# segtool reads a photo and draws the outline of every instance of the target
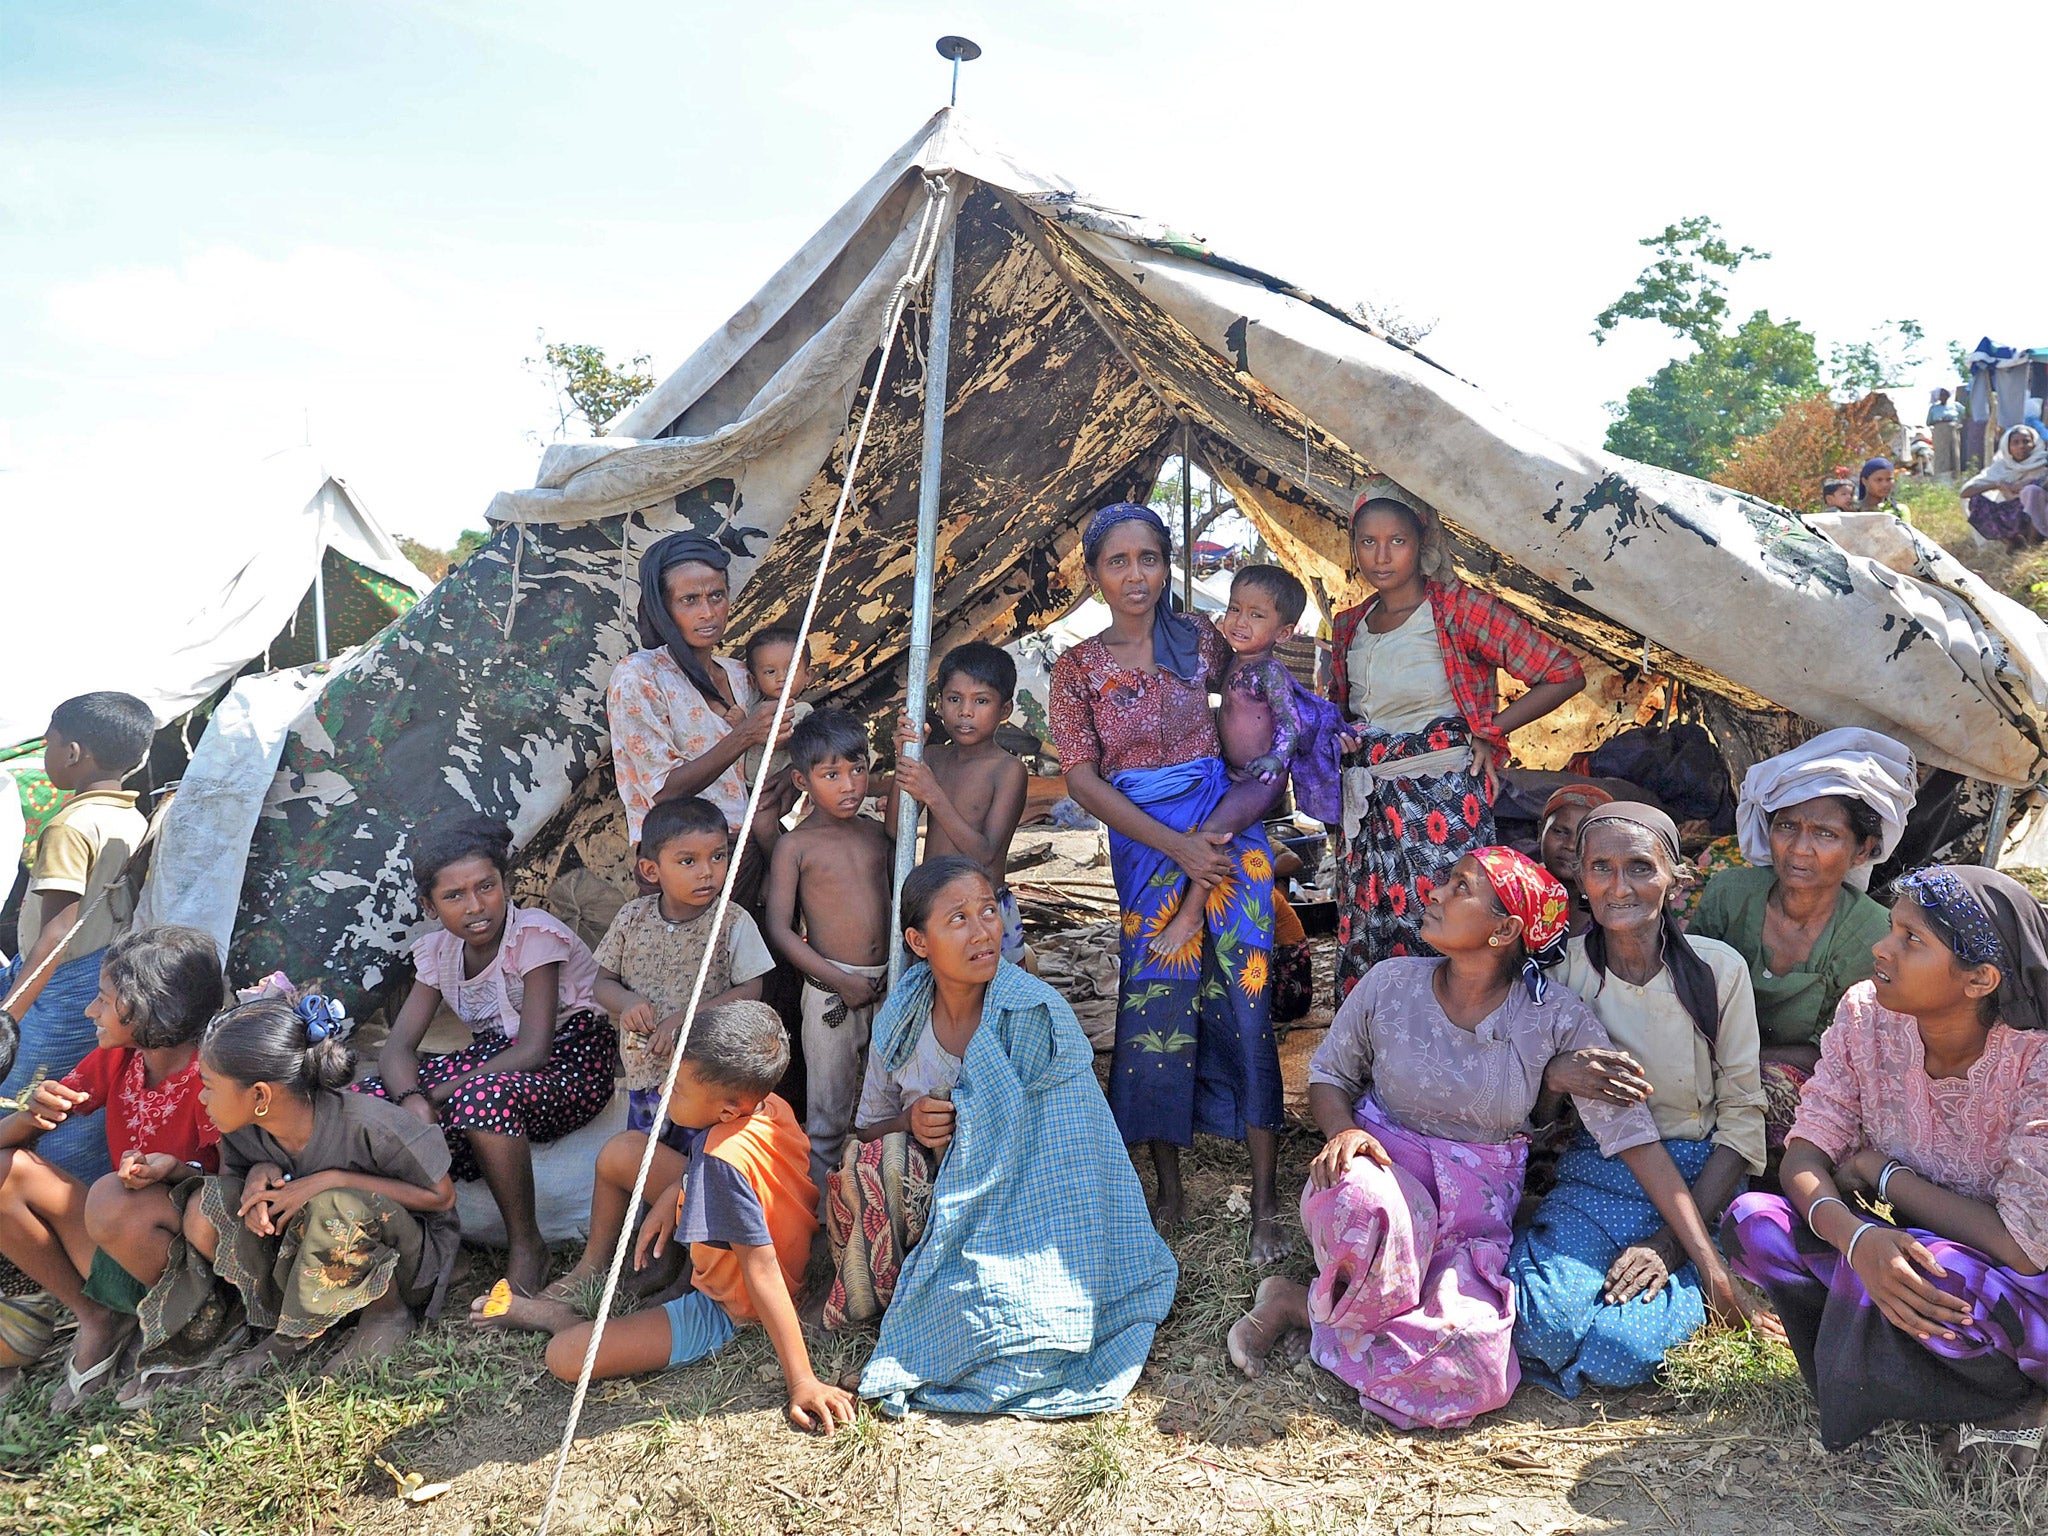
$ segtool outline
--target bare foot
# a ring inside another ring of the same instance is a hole
[[[565,1302],[571,1300],[579,1287],[594,1276],[601,1274],[602,1270],[579,1262],[572,1269],[549,1284],[539,1293],[542,1297]]]
[[[326,1375],[338,1375],[360,1365],[371,1365],[393,1358],[414,1327],[411,1310],[391,1291],[362,1312],[352,1335],[328,1366]]]
[[[1266,1267],[1278,1262],[1287,1256],[1292,1246],[1277,1217],[1272,1214],[1254,1218],[1251,1231],[1250,1260],[1255,1267]]]
[[[229,1360],[220,1373],[223,1381],[231,1385],[253,1381],[273,1366],[287,1364],[317,1341],[292,1339],[273,1333],[255,1346]]]
[[[547,1296],[522,1296],[513,1294],[503,1298],[506,1307],[501,1313],[486,1315],[491,1296],[478,1297],[471,1304],[470,1321],[477,1326],[509,1328],[555,1334],[588,1321],[580,1313],[562,1301]]]
[[[1155,1204],[1153,1212],[1153,1225],[1161,1237],[1169,1241],[1175,1240],[1182,1235],[1185,1227],[1184,1197],[1178,1189],[1169,1194],[1163,1194]]]
[[[1255,1291],[1253,1308],[1234,1324],[1227,1335],[1227,1348],[1232,1363],[1245,1375],[1254,1379],[1264,1374],[1271,1350],[1297,1331],[1305,1333],[1308,1327],[1307,1288],[1295,1281],[1276,1276],[1263,1279]]]
[[[515,1245],[508,1252],[505,1277],[516,1294],[523,1297],[532,1297],[539,1291],[546,1277],[547,1255],[545,1246],[537,1242]]]
[[[2038,1395],[2011,1413],[1976,1424],[1954,1426],[1939,1443],[1944,1467],[1953,1477],[1988,1471],[1995,1461],[2002,1461],[2012,1474],[2024,1477],[2034,1466],[2043,1444],[2044,1429],[2048,1429],[2048,1396]]]
[[[1199,962],[1206,914],[1205,903],[1198,888],[1185,901],[1166,927],[1150,941],[1149,950],[1156,961],[1169,964]]]

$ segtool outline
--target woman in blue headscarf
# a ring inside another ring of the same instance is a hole
[[[1119,503],[1098,511],[1083,535],[1084,558],[1111,615],[1110,626],[1062,655],[1051,676],[1048,717],[1073,799],[1108,826],[1112,865],[1122,911],[1121,979],[1110,1105],[1127,1144],[1150,1143],[1158,1184],[1155,1223],[1171,1237],[1185,1219],[1178,1153],[1198,1131],[1249,1142],[1253,1172],[1253,1262],[1270,1264],[1285,1252],[1275,1193],[1276,1132],[1282,1120],[1281,1082],[1270,1016],[1270,954],[1273,938],[1272,865],[1261,824],[1231,838],[1198,830],[1231,785],[1208,696],[1220,686],[1230,652],[1212,624],[1174,610],[1170,596],[1170,541],[1164,522],[1142,505]],[[1203,940],[1186,951],[1157,956],[1150,945],[1186,900],[1191,877],[1210,888]]]

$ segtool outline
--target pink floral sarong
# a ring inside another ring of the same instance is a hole
[[[1300,1211],[1320,1271],[1310,1290],[1311,1358],[1359,1391],[1361,1405],[1400,1428],[1457,1428],[1509,1401],[1521,1377],[1513,1345],[1514,1297],[1506,1269],[1527,1154],[1525,1137],[1501,1143],[1465,1143],[1419,1135],[1392,1124],[1369,1094],[1360,1100],[1355,1119],[1384,1146],[1395,1166],[1389,1170],[1356,1158],[1343,1180],[1330,1189],[1305,1188]]]

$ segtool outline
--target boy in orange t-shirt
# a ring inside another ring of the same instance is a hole
[[[593,1368],[593,1380],[654,1371],[704,1360],[731,1340],[741,1325],[757,1322],[767,1330],[788,1384],[788,1417],[796,1427],[829,1433],[854,1419],[854,1399],[845,1390],[819,1381],[811,1367],[795,1305],[816,1227],[817,1190],[808,1173],[810,1143],[786,1102],[772,1092],[788,1065],[789,1041],[776,1011],[761,1002],[739,1001],[700,1011],[690,1032],[669,1107],[670,1126],[652,1168],[658,1173],[683,1157],[681,1173],[652,1202],[635,1251],[636,1268],[675,1241],[690,1243],[691,1289],[657,1309],[610,1319]],[[517,1297],[503,1283],[473,1304],[473,1320],[550,1332],[546,1366],[561,1381],[576,1381],[593,1327],[568,1304],[551,1296]]]

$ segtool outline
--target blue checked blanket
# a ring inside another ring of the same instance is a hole
[[[943,1412],[1058,1418],[1114,1409],[1132,1388],[1175,1293],[1179,1273],[1173,1255],[1151,1226],[1140,1185],[1093,1072],[1093,1051],[1066,1001],[1048,985],[1004,962],[991,984],[953,1096],[957,1129],[938,1171],[926,1232],[907,1259],[859,1390],[893,1415],[912,1407]],[[933,978],[922,962],[909,970],[874,1020],[871,1052],[892,1070],[907,1062],[929,1019]]]

